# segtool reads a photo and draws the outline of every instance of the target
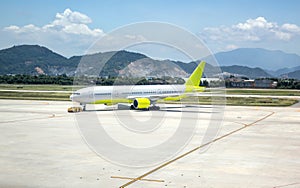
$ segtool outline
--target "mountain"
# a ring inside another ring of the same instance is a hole
[[[82,56],[74,56],[68,59],[44,47],[36,45],[23,45],[19,46],[15,46],[11,48],[0,50],[0,74],[25,74],[36,75],[40,74],[55,75],[59,75],[64,74],[73,76],[76,71],[76,75],[103,76],[111,76],[115,77],[119,75],[124,76],[131,76],[135,77],[148,76],[154,76],[158,77],[165,76],[187,76],[186,72],[181,69],[180,67],[169,60],[160,61],[149,58],[143,54],[125,51],[115,51],[100,53],[90,54]],[[181,62],[177,62],[180,64],[185,64]]]
[[[122,50],[123,51],[119,51],[115,52],[114,51],[110,52],[99,53],[88,55],[72,57],[68,60],[73,61],[77,61],[78,67],[75,67],[78,75],[82,74],[83,75],[87,74],[88,75],[99,76],[97,75],[104,76],[111,76],[115,77],[119,75],[119,72],[125,68],[131,63],[137,61],[137,60],[147,58],[147,56],[138,53],[130,52]]]
[[[190,74],[194,71],[198,64],[196,62],[184,63],[183,63],[179,61],[174,61],[172,62],[181,68],[181,69]]]
[[[75,75],[104,76],[112,76],[114,77],[119,75],[137,77],[148,76],[159,77],[163,76],[186,77],[196,68],[198,62],[183,63],[179,61],[163,60],[154,60],[142,54],[126,51],[115,51],[91,54],[80,56],[75,56],[67,58],[44,47],[36,45],[22,45],[13,47],[6,49],[0,50],[0,75],[7,74],[25,74],[36,75],[40,74],[55,75],[65,74],[71,76]],[[237,65],[215,67],[208,63],[212,57],[203,58],[208,62],[205,68],[204,77],[215,77],[219,75],[220,71],[227,72],[234,75],[242,75],[251,78],[272,77],[270,72],[274,75],[290,75],[297,78],[297,72],[300,68],[299,64],[292,68],[280,69],[276,71],[266,71],[260,68],[251,68],[256,64],[262,61],[257,61],[263,58],[265,62],[269,62],[272,55],[278,59],[278,53],[285,57],[287,62],[298,62],[297,55],[286,54],[279,51],[271,51],[260,49],[239,49],[228,52],[217,53],[216,57],[221,65],[232,64]],[[248,62],[249,66],[244,66],[239,64],[247,64]]]
[[[298,67],[286,68],[279,69],[275,71],[267,71],[268,73],[274,75],[274,76],[278,76],[292,72],[299,70],[300,70],[300,66],[296,66]]]
[[[257,48],[241,48],[226,52],[220,52],[215,54],[215,57],[220,65],[223,66],[238,65],[250,67],[259,67],[264,69],[269,70],[275,71],[287,67],[295,67],[300,65],[300,56],[295,54],[291,54],[276,50],[269,50]],[[209,57],[203,58],[208,62],[213,61],[212,56],[207,56]]]
[[[292,78],[300,80],[300,70],[298,70],[296,71],[290,72],[286,74],[280,76],[283,77]]]
[[[213,77],[220,73],[221,71],[229,73],[233,75],[237,75],[244,76],[250,78],[273,77],[261,68],[252,68],[245,66],[234,65],[232,66],[222,66],[219,68],[213,66],[207,63],[205,69],[204,73],[204,77]],[[187,63],[177,62],[173,62],[179,66],[185,71],[190,74],[194,71],[193,70],[197,67],[197,63],[195,62]]]
[[[11,48],[2,50],[0,52],[0,74],[9,74],[7,73],[16,74],[33,74],[37,72],[48,74],[48,68],[53,67],[61,68],[65,69],[69,69],[69,67],[73,65],[67,63],[67,58],[64,57],[44,47],[36,45],[22,45],[20,46],[15,46]]]
[[[184,78],[189,76],[190,75],[179,66],[172,61],[168,60],[164,60],[162,61],[158,60],[154,60],[150,58],[144,58],[133,62],[128,65],[127,67],[120,71],[120,76],[135,77],[160,77],[169,76],[184,77]],[[183,64],[185,63],[180,63]]]
[[[205,67],[205,69],[203,73],[203,77],[217,77],[220,73],[222,71],[222,67],[217,67],[210,65],[212,64],[207,63]],[[184,63],[183,63],[179,61],[176,61],[172,63],[174,63],[180,67],[183,70],[189,74],[190,74],[194,71],[198,64],[196,62]],[[202,60],[197,61],[199,62]]]
[[[273,77],[262,69],[260,68],[251,68],[244,66],[232,65],[234,66],[222,66],[221,68],[223,72],[227,72],[229,73],[236,74],[248,77],[249,78],[258,78]]]
[[[113,52],[98,53],[89,55],[79,56],[74,56],[69,59],[50,50],[44,47],[36,45],[21,45],[19,46],[14,46],[8,49],[0,50],[0,75],[7,74],[24,74],[35,75],[39,74],[56,75],[66,74],[69,75],[74,75],[76,70],[78,74],[90,74],[106,76],[114,76],[118,75],[118,71],[126,67],[130,63],[137,60],[142,58],[146,58],[145,55],[136,53],[123,51]],[[102,68],[101,74],[96,72]],[[77,71],[77,66],[79,68]]]

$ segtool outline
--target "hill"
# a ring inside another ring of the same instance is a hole
[[[260,68],[251,68],[244,66],[232,65],[234,66],[222,66],[221,68],[223,72],[227,72],[229,73],[241,75],[245,76],[249,78],[259,78],[264,77],[262,78],[268,77],[272,77],[271,75],[267,73],[263,70]]]
[[[86,74],[96,76],[100,75],[101,76],[111,76],[115,77],[119,75],[119,72],[129,65],[129,64],[138,60],[141,59],[147,58],[147,56],[138,53],[130,52],[122,50],[122,51],[113,52],[109,52],[99,53],[88,55],[72,57],[68,60],[71,61],[77,62],[78,66],[77,72],[77,75],[84,74],[82,75]],[[73,68],[77,69],[77,66]]]
[[[160,60],[154,60],[150,58],[145,58],[137,60],[131,63],[124,69],[120,71],[120,76],[135,77],[160,77],[169,76],[184,77],[188,77],[189,75],[186,71],[172,61],[168,60],[158,61]],[[186,63],[181,63],[182,65]]]
[[[57,67],[67,69],[72,65],[67,63],[67,58],[64,57],[44,47],[36,45],[23,45],[19,46],[15,46],[11,48],[5,49],[0,51],[0,74],[33,74],[38,72],[47,74],[49,73],[48,69],[52,67]]]
[[[300,65],[300,56],[295,54],[291,54],[276,50],[276,51],[257,48],[241,48],[226,52],[220,52],[215,54],[215,57],[221,66],[226,66],[237,65],[251,67],[253,68],[258,67],[262,68],[266,70],[270,70],[275,71],[287,67],[295,67]],[[209,56],[204,58],[207,62],[211,61],[213,57]]]
[[[178,61],[165,60],[161,61],[152,59],[142,54],[133,52],[123,51],[97,53],[81,56],[74,56],[70,58],[67,58],[44,47],[36,45],[21,45],[2,50],[0,50],[0,75],[7,74],[19,74],[36,75],[40,74],[53,75],[60,75],[65,74],[71,76],[75,74],[101,76],[112,76],[114,77],[120,75],[137,77],[144,76],[151,76],[155,77],[168,76],[176,76],[183,77],[193,72],[197,65],[196,62],[185,63]],[[228,64],[235,64],[234,61],[238,65],[225,66],[221,66],[222,71],[234,74],[243,75],[250,78],[272,77],[272,75],[260,68],[252,68],[254,64],[249,64],[252,66],[243,66],[238,64],[250,63],[250,60],[257,63],[257,59],[269,58],[270,53],[283,53],[283,52],[263,50],[264,49],[240,49],[234,51],[218,53],[216,57],[221,65]],[[216,76],[216,74],[220,73],[220,69],[209,64],[209,57],[203,59],[208,62],[204,72],[204,76],[209,77]],[[295,71],[300,70],[300,65],[292,68],[279,69],[276,74],[275,71],[271,71],[272,73],[279,76],[290,72],[295,77]],[[258,55],[252,54],[256,51]],[[260,53],[261,57],[257,57]],[[297,56],[293,58],[297,60]]]
[[[296,66],[298,67],[286,68],[279,69],[275,71],[269,71],[267,72],[275,76],[279,76],[285,74],[299,70],[300,70],[300,66]]]
[[[286,74],[280,76],[285,77],[292,78],[300,80],[300,70],[298,70],[296,71],[290,72]]]
[[[114,76],[118,75],[118,71],[126,67],[130,63],[137,60],[142,58],[146,58],[146,56],[141,54],[130,52],[123,51],[113,52],[98,53],[89,55],[79,56],[74,56],[69,59],[50,50],[44,47],[36,45],[21,45],[19,46],[15,46],[11,48],[0,50],[0,74],[20,74],[35,75],[39,74],[56,75],[60,75],[65,74],[70,75],[74,75],[78,65],[80,64],[80,68],[78,73],[82,73],[83,74],[88,72],[89,74],[93,73],[96,75],[109,76]],[[102,73],[96,73],[97,70],[99,70],[99,65],[102,69]]]
[[[81,56],[74,56],[69,59],[50,50],[44,47],[36,45],[23,45],[19,46],[15,46],[11,48],[0,50],[0,74],[19,74],[36,75],[40,74],[53,75],[60,75],[64,74],[72,76],[76,73],[77,75],[104,76],[110,76],[115,77],[119,75],[136,77],[145,76],[155,76],[159,77],[164,76],[187,76],[186,72],[180,69],[180,67],[169,60],[160,61],[149,58],[143,54],[125,51],[108,52],[92,54]],[[177,62],[180,64],[185,64],[181,62]]]

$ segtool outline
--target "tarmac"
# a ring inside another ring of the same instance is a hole
[[[254,187],[289,188],[300,187],[300,105],[289,107],[252,107],[230,106],[223,107],[206,105],[192,106],[165,105],[158,111],[138,111],[116,110],[112,107],[106,108],[102,106],[88,106],[88,111],[75,114],[67,113],[67,108],[74,105],[70,102],[15,100],[0,100],[0,187],[118,187],[147,188],[170,187],[179,188],[218,187],[223,188]],[[91,126],[93,117],[99,120],[101,126],[115,143],[133,149],[128,151],[122,147],[115,147],[102,137],[95,139],[91,139],[99,131]],[[134,148],[144,152],[131,153]],[[159,146],[165,144],[167,149],[161,150]],[[158,124],[153,128],[151,122]],[[187,136],[187,141],[181,139]]]

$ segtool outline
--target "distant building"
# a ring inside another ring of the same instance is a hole
[[[232,77],[234,78],[228,78],[226,79],[227,85],[226,83],[227,87],[238,88],[276,88],[277,84],[277,82],[269,79],[258,79],[252,80],[240,78]]]
[[[253,80],[248,80],[232,78],[230,79],[229,80],[229,87],[240,88],[253,88],[255,85],[255,81]]]
[[[214,82],[218,81],[222,81],[222,79],[220,78],[201,78],[202,83],[203,81],[207,81],[209,83],[213,82],[216,81]]]
[[[243,81],[232,82],[232,83],[231,85],[235,87],[244,88],[253,88],[255,84],[254,85],[254,80],[241,80]]]
[[[254,85],[256,88],[275,88],[277,86],[277,82],[272,80],[266,79],[256,79]]]

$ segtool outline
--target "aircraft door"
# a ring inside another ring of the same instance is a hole
[[[94,94],[93,91],[89,91],[88,96],[91,100],[92,99],[94,98]]]
[[[158,89],[157,92],[157,94],[162,94],[162,93],[161,89]]]

